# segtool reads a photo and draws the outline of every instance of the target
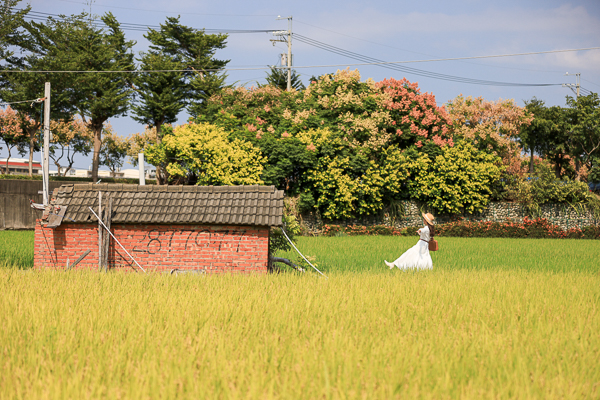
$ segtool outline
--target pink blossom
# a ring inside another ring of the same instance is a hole
[[[416,146],[419,148],[421,148],[423,145],[421,141],[419,140],[420,141],[416,142]]]
[[[314,144],[310,143],[312,144],[307,145],[307,150],[311,151],[315,151],[316,150],[316,146],[315,148]]]
[[[246,127],[248,130],[248,131],[252,132],[256,132],[257,130],[257,128],[252,124],[247,124]]]
[[[282,135],[283,138],[287,138],[291,136],[287,131],[284,131],[284,133]]]

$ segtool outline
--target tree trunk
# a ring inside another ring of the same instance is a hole
[[[33,177],[32,166],[34,149],[35,137],[30,134],[29,139],[29,158],[28,162],[29,172],[29,177]]]
[[[529,169],[530,174],[533,174],[534,172],[534,155],[533,148],[531,148],[530,160],[530,164]]]
[[[7,159],[6,160],[6,169],[5,173],[8,175],[10,175],[9,164],[9,160],[11,156],[11,151],[10,146],[7,145],[8,155]]]
[[[102,131],[103,123],[97,124],[91,123],[92,127],[91,128],[94,135],[94,147],[93,151],[92,172],[92,182],[97,184],[98,178],[99,159],[102,141]]]
[[[555,156],[555,174],[558,179],[560,179],[562,170],[561,165],[561,161],[562,163],[561,157],[557,156],[556,158]]]

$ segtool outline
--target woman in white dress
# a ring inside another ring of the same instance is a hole
[[[402,270],[411,269],[432,269],[432,260],[429,251],[429,240],[434,237],[435,231],[433,226],[435,217],[432,214],[428,213],[423,215],[424,227],[417,231],[420,237],[419,241],[392,263],[384,260],[385,264],[391,269],[397,267]]]

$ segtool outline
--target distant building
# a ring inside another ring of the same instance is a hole
[[[126,178],[139,179],[139,169],[123,169],[114,173],[114,177],[112,171],[102,170],[98,170],[98,178],[107,178],[111,177],[118,178]],[[91,178],[92,174],[92,170],[78,169],[70,169],[66,176],[75,177],[82,177]],[[155,170],[147,169],[145,171],[145,179],[155,179]]]
[[[8,170],[10,174],[23,175],[27,175],[29,172],[29,159],[16,158],[12,157],[8,159]],[[39,161],[32,161],[32,173],[37,174],[41,173],[41,165]],[[5,157],[0,160],[0,169],[1,173],[6,174],[7,160]]]

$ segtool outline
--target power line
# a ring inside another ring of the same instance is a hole
[[[587,82],[593,85],[600,87],[600,85],[599,85],[595,83],[590,81],[583,78],[581,78],[582,80]]]
[[[423,55],[430,57],[438,57],[433,55],[425,53],[417,52],[406,49],[396,47],[372,41],[349,35],[324,28],[311,24],[301,21],[296,20],[299,23],[329,32],[339,35],[351,38],[362,41],[368,43],[375,44],[381,46],[403,51],[416,54]],[[497,68],[510,69],[530,71],[548,72],[552,72],[557,73],[562,71],[531,69],[512,67],[503,66],[491,65],[476,63],[470,63],[470,64],[486,66],[486,67]]]
[[[211,16],[220,16],[243,17],[277,17],[273,14],[266,15],[255,14],[229,14],[207,13],[195,13],[187,12],[183,13],[170,11],[152,10],[146,9],[125,7],[113,6],[109,6],[94,4],[96,6],[107,8],[121,9],[130,10],[150,12],[154,12],[166,14],[183,14],[188,15]],[[69,0],[60,0],[60,1],[77,4],[88,5],[88,3]]]
[[[269,33],[275,31],[274,29],[263,29],[259,30],[255,29],[228,29],[202,28],[203,31],[211,33]],[[124,30],[145,32],[149,29],[160,30],[160,26],[156,25],[119,22],[120,28]],[[25,17],[37,21],[45,21],[50,17],[64,21],[65,17],[61,15],[36,11],[31,10]],[[108,27],[101,19],[92,19],[91,21],[95,22],[99,27]],[[22,11],[24,10],[13,8],[12,11]]]
[[[382,66],[393,66],[397,64],[402,64],[459,60],[466,59],[501,57],[519,56],[537,54],[565,52],[570,52],[586,50],[595,50],[600,49],[600,47],[570,49],[538,52],[520,53],[497,55],[478,56],[454,58],[419,60],[396,61],[390,62],[380,61],[357,63],[331,64],[316,65],[294,66],[294,69],[317,68],[329,68],[340,67],[381,65]],[[191,72],[194,70],[188,69],[172,69],[170,70],[138,70],[122,71],[118,70],[100,71],[64,70],[0,70],[0,73],[149,73],[180,72]],[[263,66],[261,67],[243,67],[221,68],[215,69],[211,68],[203,69],[204,72],[255,70],[266,70],[271,68],[271,66]],[[541,84],[544,85],[561,85],[559,84]],[[520,84],[530,86],[533,84]],[[364,56],[360,56],[366,58],[371,58]],[[469,78],[460,78],[463,79],[471,79]]]
[[[293,34],[297,39],[302,42],[321,49],[340,55],[357,60],[370,62],[374,65],[378,65],[384,68],[395,70],[400,72],[442,80],[479,85],[500,86],[553,86],[560,84],[542,83],[536,84],[520,83],[492,81],[469,78],[437,73],[399,65],[394,65],[400,63],[387,63],[383,61],[339,48],[298,34]],[[426,60],[427,61],[447,61],[463,59],[479,58],[502,57],[517,55],[518,54],[508,55],[485,56],[454,58],[450,59]],[[518,55],[525,55],[531,53],[522,53]]]

